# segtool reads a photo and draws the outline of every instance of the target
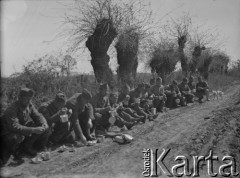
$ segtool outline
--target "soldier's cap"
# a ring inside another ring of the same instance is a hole
[[[34,93],[35,92],[31,89],[27,88],[21,88],[19,93],[19,97],[33,97]]]
[[[91,100],[92,96],[90,92],[91,91],[86,90],[88,89],[83,89],[82,93],[82,97],[83,97],[88,100]]]
[[[61,92],[58,92],[55,97],[55,101],[59,102],[60,103],[65,103],[67,99],[66,98],[65,94]]]
[[[163,78],[159,77],[155,80],[158,81],[162,81],[162,79]]]
[[[175,80],[172,81],[173,84],[177,85],[177,81]]]
[[[109,89],[109,85],[106,83],[102,84],[101,84],[99,88],[99,90],[108,90]]]
[[[188,82],[188,79],[187,78],[183,78],[183,82]]]

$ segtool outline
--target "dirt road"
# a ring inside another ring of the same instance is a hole
[[[179,155],[184,155],[190,159],[190,168],[192,168],[191,155],[209,155],[209,150],[213,150],[214,155],[218,155],[220,158],[225,155],[233,155],[237,161],[238,172],[240,172],[239,166],[240,154],[240,104],[234,105],[240,97],[240,84],[235,83],[226,91],[223,100],[212,100],[203,104],[195,103],[190,106],[184,107],[169,111],[160,115],[156,120],[141,125],[137,125],[127,132],[134,137],[134,141],[130,144],[120,145],[107,138],[105,142],[89,147],[78,148],[74,153],[67,152],[59,153],[53,150],[51,160],[34,165],[29,163],[27,159],[25,164],[15,167],[5,167],[3,174],[18,177],[107,177],[142,177],[143,159],[143,153],[142,152],[144,148],[159,149],[161,153],[163,148],[167,149],[170,148],[170,152],[164,161],[168,167],[175,164],[174,158]],[[201,164],[201,177],[208,177],[205,164]],[[222,164],[221,160],[215,163],[215,168]],[[161,175],[163,178],[168,176]]]

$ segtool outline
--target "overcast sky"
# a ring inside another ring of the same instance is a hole
[[[61,28],[63,16],[67,11],[66,5],[73,3],[73,0],[24,0],[9,0],[5,1],[1,1],[1,44],[2,76],[8,76],[15,72],[20,72],[22,68],[22,65],[35,58],[44,54],[56,52],[63,48],[64,42],[60,40],[49,43],[47,42],[52,41]],[[151,0],[152,8],[162,22],[163,23],[170,17],[175,18],[181,16],[185,12],[189,12],[189,13],[195,22],[203,23],[210,27],[216,26],[221,33],[222,37],[226,38],[225,48],[223,48],[231,58],[233,60],[240,59],[240,0]],[[90,72],[93,70],[89,61],[91,57],[87,49],[83,56],[77,58],[77,60],[82,62],[78,62],[77,71],[80,72]],[[144,64],[140,64],[138,71],[144,71]],[[110,65],[113,69],[116,63],[112,60]]]

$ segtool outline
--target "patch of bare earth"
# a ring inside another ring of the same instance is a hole
[[[203,104],[195,103],[189,106],[171,110],[162,114],[155,120],[141,125],[137,125],[127,132],[134,137],[134,141],[130,144],[120,145],[114,142],[110,139],[106,139],[105,142],[89,147],[85,147],[77,148],[75,153],[68,152],[60,153],[56,151],[52,151],[50,160],[37,165],[31,164],[28,159],[23,165],[15,167],[5,167],[1,172],[12,177],[102,177],[142,177],[143,159],[143,148],[149,148],[154,149],[158,148],[160,153],[164,149],[171,148],[170,152],[164,160],[165,164],[170,167],[178,163],[174,160],[177,155],[185,155],[190,161],[190,168],[192,168],[192,155],[206,156],[209,154],[209,150],[213,150],[213,154],[219,156],[219,161],[214,162],[214,170],[218,173],[218,167],[222,164],[221,160],[223,155],[231,155],[236,157],[238,172],[240,172],[239,164],[240,156],[240,104],[233,105],[240,99],[240,85],[236,83],[226,91],[223,100],[212,100]],[[200,173],[201,177],[210,177],[207,173],[206,164],[200,163]],[[159,172],[159,176],[168,177]]]

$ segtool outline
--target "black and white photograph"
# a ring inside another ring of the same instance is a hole
[[[0,177],[7,178],[95,178],[198,177],[204,178],[219,177],[240,178],[240,0],[1,0],[0,5],[0,50],[1,64],[0,163]]]

